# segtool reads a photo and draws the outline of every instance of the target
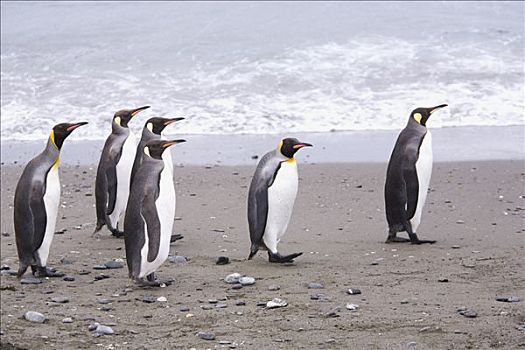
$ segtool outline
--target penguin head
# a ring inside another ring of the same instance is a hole
[[[138,108],[129,110],[127,109],[116,112],[113,118],[113,123],[114,123],[119,126],[128,128],[128,124],[132,117],[144,110],[150,108],[150,106],[144,106]]]
[[[169,118],[165,118],[155,117],[154,118],[150,118],[146,123],[146,128],[155,134],[160,135],[164,128],[173,123],[185,119],[184,117]]]
[[[60,150],[62,146],[65,139],[70,135],[72,131],[81,126],[89,123],[86,122],[80,122],[76,123],[61,123],[54,126],[51,132],[50,138],[56,147]]]
[[[282,155],[283,155],[288,158],[293,158],[294,154],[300,149],[304,147],[311,147],[314,145],[307,143],[301,142],[295,138],[284,138],[279,144],[278,149]]]
[[[147,143],[144,148],[144,153],[150,157],[156,159],[160,160],[164,151],[169,147],[176,144],[186,142],[186,140],[182,139],[175,140],[154,140]]]
[[[417,108],[413,111],[412,112],[410,118],[414,120],[418,123],[426,127],[426,123],[431,114],[437,110],[444,107],[448,106],[447,104],[443,104],[441,105],[429,108],[425,108],[423,107]]]

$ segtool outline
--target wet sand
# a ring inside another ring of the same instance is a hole
[[[524,161],[436,163],[419,234],[421,238],[438,239],[435,245],[386,244],[383,190],[386,163],[305,164],[298,155],[300,178],[299,192],[289,229],[279,247],[282,253],[305,252],[292,266],[269,264],[263,251],[251,261],[246,260],[249,250],[246,214],[246,195],[254,166],[176,167],[175,178],[178,197],[175,231],[185,237],[171,246],[171,254],[187,256],[188,263],[165,263],[158,272],[159,277],[173,277],[176,283],[165,288],[139,289],[131,285],[126,268],[99,271],[92,268],[113,259],[125,259],[124,240],[114,238],[104,229],[100,240],[92,237],[95,219],[94,196],[95,166],[61,166],[62,200],[55,231],[67,230],[55,236],[48,265],[76,278],[71,282],[51,278],[38,285],[21,285],[15,276],[1,276],[1,348],[114,349],[204,349],[227,348],[250,349],[514,349],[525,346],[525,320],[524,301],[512,303],[495,301],[500,295],[525,298],[524,247]],[[1,264],[17,270],[17,260],[12,218],[14,189],[22,168],[19,164],[1,167]],[[233,272],[255,277],[256,284],[235,291],[222,278]],[[111,327],[116,334],[95,337],[87,328],[94,321]],[[21,318],[29,310],[42,312],[49,320],[41,325]],[[288,307],[267,309],[256,304],[276,297],[287,300]],[[477,318],[462,317],[456,310],[463,307],[477,311]],[[214,332],[215,340],[202,340],[195,335],[200,331]],[[167,298],[167,302],[144,303],[144,295]],[[229,256],[231,264],[219,266],[214,263],[218,256]],[[50,303],[52,297],[67,297],[70,302],[63,304]],[[307,283],[323,283],[324,289],[307,289]],[[347,295],[347,288],[360,288],[362,295]],[[356,312],[345,309],[347,303],[360,305]],[[218,309],[210,298],[227,305]],[[94,281],[102,272],[111,278]],[[65,317],[72,317],[73,323],[61,323]],[[279,290],[268,290],[271,285],[281,286]],[[109,299],[110,304],[100,304],[101,299]]]

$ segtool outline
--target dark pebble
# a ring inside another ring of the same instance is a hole
[[[246,302],[244,301],[238,301],[234,304],[237,306],[245,306],[246,304]]]
[[[66,265],[72,265],[73,263],[73,261],[66,258],[61,258],[63,259],[60,259],[61,264]]]
[[[96,281],[105,279],[110,278],[110,276],[105,274],[100,274],[94,277],[96,278],[94,278]]]
[[[441,278],[437,280],[439,281],[437,282],[440,282],[445,283],[449,281],[448,278]]]
[[[258,159],[258,155],[254,155],[250,157],[252,158],[250,159]]]
[[[10,267],[7,265],[2,265],[0,268],[0,270],[10,270]]]
[[[105,263],[104,266],[109,269],[116,269],[123,268],[123,263],[118,261],[113,260]]]
[[[100,310],[105,312],[113,310],[113,308],[108,306],[104,306],[100,308]]]
[[[107,268],[107,266],[105,265],[97,265],[93,266],[93,269],[98,270],[106,270]]]
[[[69,298],[65,297],[55,297],[51,298],[52,302],[60,304],[68,303],[69,302]]]
[[[2,236],[7,237],[11,236],[10,235],[10,233],[6,232],[2,232]]]
[[[347,290],[347,294],[354,295],[361,294],[361,290],[357,288],[351,288]]]
[[[496,301],[503,302],[518,302],[522,300],[517,297],[513,296],[509,296],[511,297],[496,297]]]
[[[333,318],[340,317],[340,316],[337,312],[336,310],[332,310],[332,311],[327,312],[324,316],[328,318]]]
[[[81,270],[77,273],[80,275],[87,275],[91,273],[90,271],[86,270]]]
[[[143,302],[148,303],[154,303],[156,301],[156,297],[152,295],[144,295],[143,299],[142,300]]]
[[[190,308],[186,306],[181,306],[179,310],[182,312],[186,312],[190,311]]]
[[[307,286],[308,289],[324,289],[324,285],[320,283],[309,283]]]
[[[460,309],[458,309],[457,312],[461,315],[468,318],[474,318],[478,316],[477,312],[475,310],[462,308]]]
[[[63,280],[66,281],[70,282],[75,281],[75,277],[70,275],[67,275],[63,277]]]
[[[211,332],[199,331],[197,334],[198,337],[204,340],[214,340],[215,338],[215,337],[214,333]]]
[[[239,283],[240,284],[236,284],[232,285],[231,289],[236,290],[238,290],[242,288],[243,286],[243,285]]]
[[[259,307],[266,307],[267,303],[268,302],[261,301],[259,303],[258,301],[256,305]]]
[[[217,258],[216,263],[218,265],[225,265],[230,263],[228,262],[230,262],[228,257],[224,256],[221,256]]]
[[[109,299],[100,299],[98,302],[98,303],[103,305],[108,304],[109,304],[113,301]]]

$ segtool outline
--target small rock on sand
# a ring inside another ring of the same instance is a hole
[[[224,281],[229,284],[234,284],[239,283],[240,278],[241,280],[242,275],[238,273],[232,273],[224,278]]]
[[[204,331],[200,331],[195,335],[200,338],[204,340],[214,340],[215,338],[215,334],[211,332]]]
[[[34,311],[29,311],[24,314],[24,318],[29,321],[31,322],[40,323],[44,323],[46,319],[46,317],[42,314],[38,312]]]

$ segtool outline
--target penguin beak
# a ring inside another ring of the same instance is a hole
[[[435,107],[430,108],[429,114],[431,114],[435,111],[441,108],[449,106],[447,104],[443,104]]]
[[[163,148],[167,148],[173,145],[180,143],[186,142],[187,141],[183,139],[179,139],[177,140],[172,140],[164,142],[162,145]]]
[[[87,122],[78,122],[80,123],[75,123],[70,125],[67,129],[66,128],[67,132],[71,132],[77,128],[83,125],[85,125],[89,123]]]
[[[150,108],[150,106],[142,106],[144,107],[140,107],[132,110],[131,111],[130,113],[132,117],[139,113],[140,112],[146,109]]]
[[[293,147],[293,149],[300,149],[304,147],[313,147],[313,145],[309,143],[305,143],[301,142],[302,143],[295,144]]]
[[[180,121],[186,119],[183,117],[175,117],[177,118],[172,118],[164,122],[164,125],[167,126],[175,122]]]

